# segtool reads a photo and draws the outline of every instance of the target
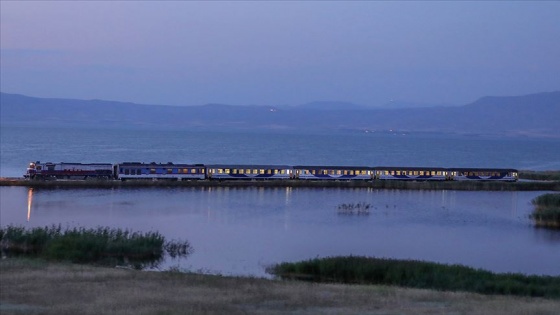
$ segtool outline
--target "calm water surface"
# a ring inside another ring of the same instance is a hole
[[[16,224],[30,227],[57,224],[88,227],[107,226],[144,231],[158,231],[168,238],[190,241],[196,252],[186,260],[165,262],[162,268],[174,266],[191,270],[227,274],[265,276],[264,266],[274,263],[334,255],[361,255],[416,259],[461,264],[503,272],[560,275],[560,233],[532,228],[528,215],[531,210],[530,200],[543,192],[494,192],[416,191],[349,189],[222,188],[118,189],[86,189],[30,190],[20,187],[0,187],[0,225]],[[29,161],[102,162],[114,163],[127,161],[192,163],[281,164],[393,166],[497,167],[539,170],[560,169],[560,140],[532,139],[496,139],[452,136],[387,134],[383,135],[350,134],[346,135],[302,135],[275,133],[233,133],[148,130],[104,130],[73,128],[33,128],[2,125],[0,129],[0,176],[18,177],[23,174]],[[337,215],[338,204],[365,202],[373,205],[368,216]]]
[[[187,260],[167,260],[160,268],[178,267],[183,269],[224,274],[266,276],[265,266],[275,263],[335,255],[359,255],[426,260],[448,263],[455,263],[502,272],[519,272],[533,274],[560,275],[560,233],[533,228],[527,216],[531,210],[530,200],[543,192],[497,192],[419,191],[359,189],[221,188],[71,189],[31,189],[20,187],[0,187],[1,207],[0,217],[2,225],[15,224],[30,227],[57,224],[88,227],[107,226],[143,231],[159,231],[169,239],[189,240],[196,251]],[[372,207],[369,215],[341,215],[336,210],[341,203],[368,202]]]
[[[332,165],[398,166],[475,167],[490,167],[538,170],[560,170],[560,139],[498,139],[452,136],[387,134],[379,135],[363,134],[329,135],[266,133],[237,133],[148,130],[108,130],[65,128],[30,128],[1,126],[0,131],[0,176],[21,177],[30,161],[73,162],[89,163],[94,162],[114,163],[127,161],[219,164],[223,163],[244,164]]]

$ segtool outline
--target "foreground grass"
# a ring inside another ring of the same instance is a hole
[[[497,296],[486,296],[469,293],[444,292],[373,285],[316,284],[304,282],[204,275],[173,272],[152,272],[45,262],[40,260],[14,259],[0,260],[0,314],[7,314],[287,314],[441,314],[558,314],[560,301],[537,298]]]
[[[545,227],[550,228],[560,229],[560,193],[549,193],[539,196],[531,201],[535,207],[535,208],[531,216],[537,226]]]
[[[340,257],[318,258],[300,262],[279,264],[270,268],[269,272],[286,279],[297,279],[318,282],[395,285],[405,287],[453,291],[462,291],[486,294],[497,294],[544,297],[560,299],[560,277],[544,276],[527,276],[520,274],[496,274],[488,271],[457,265],[448,265],[429,262],[407,260],[385,259],[352,256]]]

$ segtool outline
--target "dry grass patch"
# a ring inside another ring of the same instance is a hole
[[[318,284],[293,281],[281,281],[261,279],[190,274],[175,272],[152,272],[106,268],[66,264],[39,262],[35,260],[5,259],[0,262],[0,314],[7,314],[216,314],[430,314],[556,314],[560,306],[560,301],[535,298],[525,298],[501,296],[484,296],[476,294],[444,292],[371,285]]]

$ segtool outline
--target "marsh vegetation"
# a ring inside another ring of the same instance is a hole
[[[449,291],[460,291],[484,294],[496,294],[541,297],[560,299],[560,277],[546,276],[528,276],[520,274],[496,274],[488,271],[457,265],[448,265],[419,261],[371,258],[367,257],[347,256],[343,257],[319,258],[293,263],[281,263],[269,268],[269,272],[283,279],[295,279],[316,282],[356,284],[394,285],[403,287]]]
[[[148,267],[156,267],[163,259],[165,254],[174,257],[185,257],[193,251],[188,241],[167,241],[159,232],[134,232],[126,230],[103,227],[88,229],[81,227],[63,228],[59,225],[32,228],[28,229],[18,226],[8,225],[10,226],[0,228],[0,248],[3,257],[10,256],[24,256],[57,261],[67,261],[75,263],[85,263],[109,266],[124,265],[140,269]]]
[[[535,208],[530,216],[534,221],[536,226],[549,228],[560,229],[560,193],[550,193],[539,196],[531,201]]]
[[[337,213],[340,215],[369,215],[370,213],[370,208],[372,208],[372,205],[368,203],[364,202],[357,202],[355,203],[343,203],[338,205],[337,209]]]

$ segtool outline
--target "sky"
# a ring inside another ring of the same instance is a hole
[[[17,1],[1,0],[0,5],[0,88],[2,92],[54,98],[98,99],[162,105],[200,105],[210,103],[241,105],[296,105],[316,101],[343,101],[369,106],[383,105],[392,100],[418,103],[464,105],[484,96],[508,96],[560,90],[560,1],[435,2],[411,1],[67,1]]]

